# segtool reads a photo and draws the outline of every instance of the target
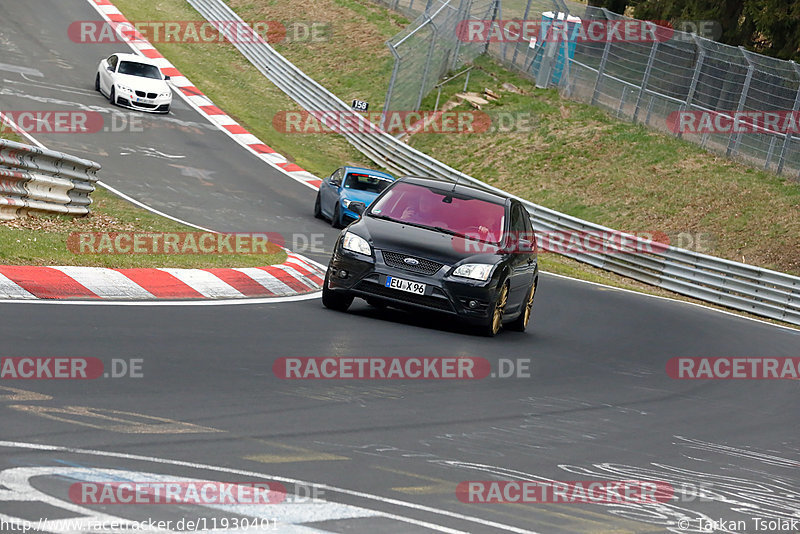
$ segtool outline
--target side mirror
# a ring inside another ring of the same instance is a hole
[[[525,237],[519,237],[509,236],[507,243],[498,250],[498,254],[529,254],[535,252],[535,245],[533,241]]]
[[[364,203],[360,202],[352,202],[349,207],[349,209],[361,217],[364,213],[366,209],[366,205]]]
[[[341,182],[337,180],[331,179],[330,184],[331,185],[338,188],[339,187],[341,186]]]
[[[531,240],[525,239],[520,239],[517,244],[517,252],[522,253],[530,253],[534,251],[534,246]]]
[[[111,65],[107,65],[107,67],[106,67],[108,71],[113,72],[114,70],[114,69]]]
[[[172,78],[168,75],[165,75],[164,80],[166,81],[168,81]]]

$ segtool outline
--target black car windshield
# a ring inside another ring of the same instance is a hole
[[[377,193],[383,192],[392,182],[390,179],[383,177],[373,175],[357,173],[349,173],[346,178],[344,184],[344,188],[353,190]]]
[[[462,195],[455,195],[447,191],[434,189],[410,183],[398,183],[374,204],[369,213],[378,217],[446,231],[452,233],[494,243],[500,243],[504,225],[505,209],[504,205]]]
[[[117,73],[135,76],[161,80],[162,78],[160,70],[155,66],[147,64],[128,61],[124,61],[120,63]]]

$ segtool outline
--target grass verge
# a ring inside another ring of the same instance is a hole
[[[270,265],[285,262],[286,254],[283,250],[273,254],[75,254],[67,248],[67,239],[72,232],[122,232],[157,233],[194,232],[193,228],[174,222],[135,206],[99,186],[92,196],[94,202],[90,216],[76,218],[59,215],[38,215],[0,222],[0,265],[33,265],[42,266],[67,265],[124,268],[160,267],[189,268],[250,267]]]
[[[694,145],[642,127],[620,121],[594,107],[561,99],[555,90],[537,90],[531,82],[502,68],[488,57],[476,59],[468,90],[477,92],[489,87],[502,97],[482,109],[491,115],[502,113],[529,117],[532,128],[464,135],[419,134],[412,137],[409,144],[464,172],[532,201],[566,213],[629,232],[658,232],[683,240],[675,244],[714,255],[795,274],[800,273],[800,185],[707,152]],[[279,21],[288,27],[298,21],[327,23],[326,39],[319,42],[286,42],[273,45],[278,51],[346,102],[354,98],[369,101],[373,110],[382,108],[392,60],[384,42],[402,29],[408,20],[367,0],[225,0],[245,21]],[[271,119],[278,111],[299,109],[297,105],[272,85],[229,44],[161,43],[157,48],[223,109],[269,145],[319,176],[342,164],[372,165],[342,138],[331,134],[287,134],[274,130]],[[540,259],[544,270],[662,296],[675,295],[565,258],[547,254]],[[181,0],[161,0],[156,3],[114,0],[130,20],[203,20],[198,13]],[[444,86],[443,103],[463,87],[463,80]],[[524,90],[524,96],[500,89],[505,81]],[[425,98],[421,109],[434,109],[435,93]]]
[[[561,99],[555,90],[537,90],[531,82],[504,69],[485,56],[477,59],[468,89],[478,92],[488,87],[502,96],[482,109],[496,119],[501,113],[515,121],[507,131],[455,135],[416,134],[409,144],[466,173],[529,200],[569,214],[624,231],[665,233],[677,246],[798,275],[800,272],[800,184],[708,153],[695,145],[637,125],[625,123],[594,107]],[[373,109],[380,109],[390,72],[391,57],[384,43],[408,22],[403,18],[367,0],[295,0],[286,3],[269,0],[228,0],[229,5],[246,21],[279,21],[289,29],[299,21],[328,25],[323,40],[276,43],[277,50],[345,101],[355,98],[369,101]],[[270,118],[277,112],[298,107],[269,83],[230,44],[163,43],[158,48],[215,101],[267,143],[293,157],[308,170],[322,176],[343,163],[370,164],[342,138],[333,134],[287,134],[275,131]],[[201,16],[182,0],[161,0],[157,3],[117,0],[117,4],[130,20],[199,20]],[[446,101],[462,88],[463,81],[456,81],[445,86],[441,101]],[[524,95],[501,90],[504,82],[522,88]],[[423,109],[433,109],[436,95],[431,93],[423,102]],[[455,110],[470,110],[465,103]]]

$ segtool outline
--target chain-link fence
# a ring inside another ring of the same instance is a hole
[[[510,68],[534,80],[541,87],[559,86],[566,97],[600,106],[626,120],[641,123],[684,138],[709,149],[777,173],[800,177],[800,67],[793,62],[779,60],[718,43],[692,33],[658,29],[653,39],[587,39],[581,30],[593,25],[646,25],[599,8],[590,7],[568,0],[374,0],[418,19],[388,44],[396,60],[383,110],[418,110],[421,101],[444,74],[486,52]],[[483,39],[464,39],[464,22],[485,21]]]
[[[800,70],[795,63],[771,58],[676,30],[649,42],[577,42],[566,64],[568,74],[561,87],[567,97],[591,103],[611,111],[621,118],[642,123],[683,137],[711,150],[742,159],[762,168],[796,176],[800,173],[800,139],[796,120],[800,106]],[[632,21],[602,9],[586,7],[581,19],[585,25],[591,21]]]
[[[470,20],[492,20],[500,0],[376,0],[381,3],[408,15],[418,15],[414,23],[387,43],[395,59],[390,83],[384,105],[384,116],[391,111],[417,111],[423,99],[447,72],[471,61],[487,50],[484,43],[467,42],[459,37],[462,22]]]

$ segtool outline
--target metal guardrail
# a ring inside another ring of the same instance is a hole
[[[13,219],[29,211],[77,215],[88,215],[91,202],[90,194],[94,191],[97,180],[96,173],[101,167],[98,163],[55,151],[40,148],[8,140],[0,139],[0,219]]]
[[[563,254],[579,261],[649,284],[704,301],[766,317],[800,325],[800,277],[760,268],[670,246],[658,248],[658,252],[637,254],[568,252]],[[229,39],[240,52],[274,84],[309,112],[331,111],[368,124],[364,118],[351,110],[349,106],[304,73],[252,32],[252,39],[242,39],[240,26],[237,39]],[[345,137],[357,149],[377,164],[396,173],[438,177],[453,181],[460,180],[506,196],[513,196],[456,170],[372,127],[364,133],[357,131],[344,132]],[[530,213],[536,231],[572,232],[623,235],[632,243],[646,248],[650,243],[633,235],[625,234],[521,199]],[[191,5],[209,21],[236,21],[245,24],[222,0],[188,0]],[[225,34],[225,26],[219,29]]]

